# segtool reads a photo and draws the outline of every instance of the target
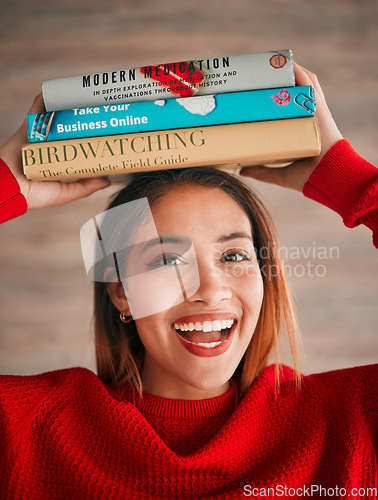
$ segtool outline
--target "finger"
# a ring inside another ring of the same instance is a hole
[[[11,151],[17,150],[24,144],[28,142],[27,127],[27,123],[25,119],[19,128],[13,135],[4,145],[7,149],[11,149]],[[45,111],[43,100],[42,93],[39,93],[35,98],[32,105],[27,113],[36,113]]]
[[[320,96],[324,99],[324,94],[318,80],[317,75],[311,72],[305,68],[299,65],[298,63],[294,62],[294,68],[296,84],[301,86],[305,86],[309,85],[313,86]]]
[[[40,92],[35,98],[32,105],[29,110],[28,113],[36,113],[45,112],[45,108],[43,99],[42,92]]]
[[[89,179],[83,180],[70,183],[61,183],[61,192],[59,196],[58,196],[54,205],[58,206],[66,203],[71,201],[86,197],[98,190],[106,188],[110,185],[110,181],[106,178],[98,177],[99,178]]]
[[[295,78],[297,86],[301,86],[312,85],[312,81],[309,75],[305,72],[304,68],[297,63],[293,62]]]
[[[275,184],[279,185],[284,186],[283,169],[281,168],[275,168],[262,166],[254,166],[241,168],[240,175],[253,178],[261,181]]]
[[[296,161],[285,167],[267,167],[263,166],[253,167],[246,167],[241,170],[241,175],[251,177],[264,182],[271,183],[287,188],[293,189],[301,192],[310,175],[315,168],[317,163],[313,158],[308,158],[306,159]]]

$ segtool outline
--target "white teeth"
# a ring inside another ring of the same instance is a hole
[[[212,330],[215,331],[220,331],[222,329],[221,325],[221,321],[217,320],[216,320],[212,322]]]
[[[226,328],[231,328],[235,320],[233,318],[229,320],[218,320],[199,322],[184,324],[179,324],[175,323],[173,328],[183,331],[194,331],[192,330],[199,331],[207,332],[214,331],[219,331]]]
[[[221,344],[223,342],[219,341],[218,342],[204,343],[197,343],[196,345],[202,346],[207,348],[211,348],[216,347],[216,346]]]
[[[202,331],[204,332],[208,332],[212,331],[212,322],[210,321],[205,321],[203,324]]]

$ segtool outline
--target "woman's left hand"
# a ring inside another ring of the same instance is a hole
[[[297,190],[302,192],[304,185],[322,158],[329,149],[343,138],[334,120],[328,107],[321,87],[315,74],[300,66],[294,62],[295,77],[297,85],[305,86],[310,85],[314,87],[317,110],[315,115],[318,119],[321,139],[321,151],[319,156],[297,161],[286,167],[280,168],[276,168],[261,166],[244,167],[241,171],[241,175],[270,183]]]

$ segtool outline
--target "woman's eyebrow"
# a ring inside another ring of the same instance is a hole
[[[243,232],[234,232],[232,233],[220,236],[216,242],[221,243],[236,239],[247,239],[253,242],[253,239],[251,235],[247,233]]]
[[[142,249],[141,254],[145,253],[149,248],[160,245],[170,243],[179,244],[183,244],[187,243],[187,238],[176,235],[162,235],[164,236],[159,236],[150,240],[144,244]],[[236,239],[247,239],[253,242],[252,236],[245,232],[234,232],[229,234],[223,235],[218,238],[217,242],[221,243]]]
[[[181,245],[186,243],[187,245],[187,238],[179,237],[181,236],[171,235],[162,235],[164,236],[159,236],[150,240],[145,244],[144,245],[141,251],[141,255],[145,252],[150,248],[154,246],[161,245],[169,243],[181,244]]]

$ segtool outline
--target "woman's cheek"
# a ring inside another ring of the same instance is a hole
[[[185,301],[185,295],[192,295],[199,287],[198,269],[194,266],[189,271],[183,266],[162,266],[134,276],[126,277],[122,282],[127,295],[132,316],[137,319],[157,314],[173,307]],[[179,270],[184,268],[185,272]]]
[[[262,276],[258,264],[252,263],[240,262],[242,263],[235,263],[227,267],[225,271],[228,278],[233,278],[237,281],[250,282],[250,283],[254,282],[258,282],[262,281]]]
[[[246,266],[235,264],[232,270],[229,270],[229,275],[232,275],[234,287],[238,290],[238,294],[252,300],[256,305],[256,301],[261,302],[264,294],[264,282],[258,264]]]
[[[140,275],[123,281],[124,287],[127,291],[128,302],[133,318],[138,319],[150,316],[158,313],[182,301],[182,293],[177,280],[168,280],[164,282],[152,273],[146,275]]]

